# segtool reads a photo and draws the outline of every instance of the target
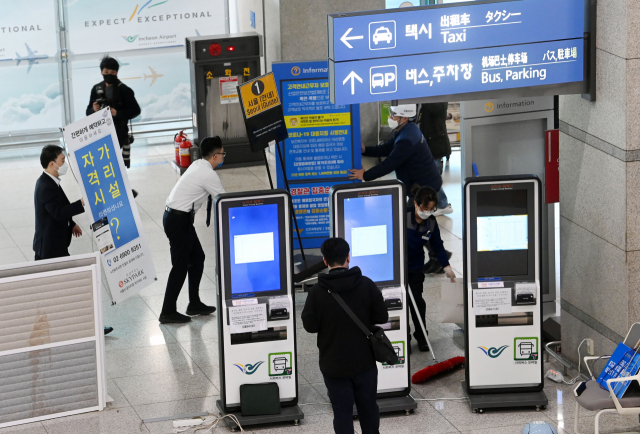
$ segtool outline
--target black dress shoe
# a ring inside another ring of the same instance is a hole
[[[199,315],[208,315],[213,313],[216,311],[216,307],[210,306],[208,306],[204,304],[195,305],[189,304],[186,311],[187,315],[192,315],[190,316]]]
[[[132,192],[134,199],[138,196],[138,192],[134,189],[132,189]]]
[[[112,332],[113,331],[113,327],[104,327],[104,334],[105,336]]]
[[[418,341],[418,345],[419,351],[423,352],[427,352],[431,350],[430,349],[426,341]]]
[[[162,312],[159,318],[160,323],[164,324],[169,323],[186,323],[191,321],[191,318],[189,316],[181,314],[177,312],[173,313],[167,314],[163,313]]]

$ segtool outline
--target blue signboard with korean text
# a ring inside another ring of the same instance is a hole
[[[100,257],[110,295],[113,303],[117,304],[138,293],[157,278],[150,249],[145,238],[142,224],[132,192],[109,108],[105,108],[63,128],[63,135],[68,153],[68,159],[74,176],[78,182],[89,218],[91,232],[85,234],[93,238],[94,246]]]
[[[89,205],[93,215],[99,218],[107,217],[111,225],[114,244],[116,249],[138,238],[138,229],[131,208],[118,162],[116,152],[120,152],[120,149],[115,147],[111,135],[106,136],[93,142],[74,152],[75,158],[78,163],[81,181],[84,185],[86,193],[89,199]]]
[[[581,38],[561,41],[480,49],[348,62],[333,63],[335,82],[331,92],[337,104],[353,104],[376,101],[458,94],[584,81],[584,42]]]
[[[502,96],[518,96],[532,87],[545,86],[544,91],[556,94],[586,93],[587,76],[592,82],[584,51],[596,42],[587,36],[587,0],[511,0],[424,7],[330,15],[328,19],[331,101],[336,104],[351,104],[395,100],[412,100],[442,96],[448,98],[454,95],[462,99],[486,98],[486,92],[499,91]]]
[[[304,248],[317,248],[329,235],[328,197],[329,189],[333,184],[348,182],[348,169],[361,167],[359,106],[355,105],[335,105],[331,103],[329,92],[328,61],[303,61],[299,62],[276,62],[272,66],[280,97],[289,138],[285,140],[281,149],[284,162],[284,172],[276,155],[278,188],[285,188],[284,173],[289,183]],[[293,242],[298,246],[297,236]]]
[[[506,2],[490,2],[479,4],[467,3],[463,5],[443,5],[424,8],[413,8],[399,9],[393,12],[384,10],[359,13],[328,15],[329,34],[329,58],[336,62],[400,56],[517,44],[580,38],[584,36],[585,0],[515,0]]]

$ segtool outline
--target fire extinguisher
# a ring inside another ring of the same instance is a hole
[[[174,136],[174,142],[175,154],[176,164],[179,165],[181,164],[180,159],[180,146],[183,140],[186,140],[187,138],[186,134],[184,134],[184,131],[181,131],[175,135]]]
[[[187,139],[186,134],[180,144],[180,166],[183,168],[188,168],[191,163],[191,156],[190,151],[192,147],[192,143]]]

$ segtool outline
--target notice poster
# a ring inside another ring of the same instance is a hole
[[[183,46],[187,37],[203,34],[226,34],[226,6],[224,0],[210,0],[205,2],[198,0],[111,0],[105,3],[98,3],[93,0],[65,0],[70,48],[72,54],[104,53],[109,52],[178,46]]]
[[[142,230],[142,223],[134,200],[109,109],[104,109],[63,128],[63,134],[68,151],[68,159],[79,185],[83,198],[89,209],[91,221],[98,223],[96,227],[102,235],[98,247],[104,241],[103,249],[107,247],[101,254],[101,260],[112,300],[117,304],[136,294],[155,280],[156,274],[148,244]],[[109,248],[108,236],[102,232],[104,219],[108,220],[108,226],[114,248]]]
[[[335,105],[330,102],[329,95],[328,62],[324,61],[303,61],[301,62],[275,62],[272,67],[277,82],[289,138],[284,141],[284,145],[281,149],[284,162],[284,171],[289,182],[304,248],[317,248],[329,235],[328,192],[333,184],[352,182],[348,178],[348,169],[361,168],[360,135],[360,118],[358,105]],[[279,159],[276,158],[278,188],[285,188],[283,172]],[[293,245],[297,244],[296,237]]]
[[[229,315],[230,333],[232,334],[252,332],[262,331],[267,329],[267,321],[266,304],[259,304],[231,307],[229,309]]]
[[[228,77],[220,77],[219,81],[220,91],[220,104],[226,104],[239,103],[239,98],[237,89],[238,83],[238,76],[230,76]]]

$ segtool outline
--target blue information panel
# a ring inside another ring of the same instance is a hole
[[[329,196],[329,192],[332,182],[318,183],[310,182],[312,183],[290,183],[290,190],[296,217],[303,242],[304,248],[315,248],[320,246],[330,235]],[[299,248],[297,236],[294,237],[294,248]]]
[[[338,104],[353,104],[379,101],[448,95],[576,82],[584,81],[584,39],[572,39],[551,42],[419,55],[335,63],[330,61],[330,67],[334,69],[335,83],[331,83],[332,99]]]
[[[585,30],[585,0],[517,0],[513,1],[477,4],[469,3],[458,6],[441,6],[407,10],[371,12],[362,14],[329,15],[329,58],[336,62],[410,55],[498,46],[508,44],[522,44],[566,39],[583,38]]]
[[[110,134],[74,152],[75,158],[78,163],[81,181],[84,185],[93,216],[101,218],[107,217],[111,227],[111,231],[116,249],[136,239],[139,235],[123,180],[117,158],[117,152],[122,152],[115,148]]]
[[[330,102],[328,65],[328,61],[275,62],[272,67],[277,84],[289,137],[285,141],[282,149],[286,175],[290,185],[304,247],[316,248],[329,236],[328,199],[329,188],[334,184],[348,182],[348,169],[361,167],[359,105],[335,105]],[[285,188],[283,172],[277,157],[277,188]],[[293,241],[297,246],[297,236]]]

